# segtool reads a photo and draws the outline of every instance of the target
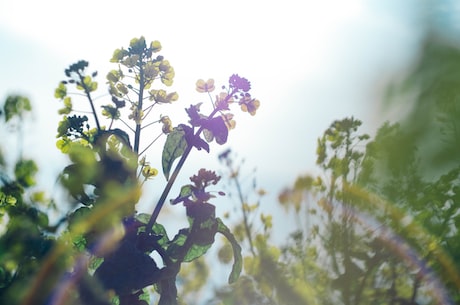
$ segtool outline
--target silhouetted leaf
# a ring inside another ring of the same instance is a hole
[[[120,295],[130,294],[133,290],[137,290],[153,284],[158,280],[160,275],[159,270],[154,260],[148,255],[140,251],[136,248],[135,244],[128,240],[123,240],[115,251],[107,256],[104,261],[96,271],[95,275],[100,281],[106,289],[113,289]]]
[[[231,272],[228,279],[229,284],[236,282],[240,275],[242,270],[243,260],[241,253],[241,248],[234,236],[226,225],[222,221],[219,217],[216,219],[218,226],[217,231],[225,236],[231,244],[233,250],[234,262]]]
[[[162,157],[162,162],[163,172],[167,181],[168,180],[173,163],[177,158],[181,157],[185,150],[187,146],[187,142],[185,139],[185,133],[182,127],[175,127],[172,132],[168,134],[163,150]]]

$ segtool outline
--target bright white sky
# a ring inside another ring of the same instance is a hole
[[[416,15],[418,1],[389,1],[342,0],[301,1],[289,0],[277,1],[219,0],[138,1],[104,1],[0,0],[0,57],[2,64],[0,75],[0,97],[3,101],[9,93],[21,93],[30,96],[37,111],[25,144],[34,146],[33,153],[39,153],[38,162],[45,171],[43,182],[51,188],[54,182],[45,177],[55,177],[65,159],[55,147],[55,131],[59,118],[56,113],[60,105],[53,97],[55,87],[64,76],[64,68],[80,59],[89,60],[91,69],[100,71],[99,81],[102,88],[106,71],[114,67],[108,63],[114,49],[128,45],[131,38],[145,36],[147,41],[158,40],[164,45],[162,53],[171,63],[177,72],[173,89],[179,93],[178,107],[173,114],[164,108],[177,124],[183,115],[183,108],[200,100],[201,96],[194,91],[197,78],[215,78],[216,85],[225,84],[231,74],[236,73],[252,81],[252,94],[262,102],[256,117],[237,111],[237,130],[231,131],[228,145],[246,160],[247,170],[257,167],[259,185],[267,189],[273,198],[299,174],[315,171],[316,140],[333,120],[352,115],[362,120],[367,131],[371,132],[384,120],[378,105],[387,82],[403,72],[413,58],[420,36]],[[215,158],[196,151],[182,175],[186,178],[195,173],[204,161],[211,169],[216,163]],[[213,146],[214,152],[220,152],[225,148]],[[275,205],[274,200],[267,200],[267,205]]]

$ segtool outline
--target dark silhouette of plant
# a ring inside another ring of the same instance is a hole
[[[51,236],[41,254],[31,254],[39,265],[27,273],[29,285],[16,300],[24,304],[41,304],[49,301],[55,304],[149,304],[154,297],[146,287],[152,286],[159,295],[158,304],[178,304],[176,281],[182,264],[199,259],[213,244],[217,233],[222,234],[232,245],[234,262],[228,281],[232,283],[238,279],[242,266],[241,248],[230,230],[216,214],[214,205],[210,203],[216,195],[223,196],[224,192],[209,190],[221,180],[213,171],[202,169],[190,178],[191,183],[183,186],[178,197],[169,202],[174,205],[183,204],[189,225],[181,229],[171,238],[164,226],[157,222],[157,218],[177,177],[192,149],[210,151],[209,143],[214,141],[221,145],[227,142],[229,130],[236,126],[230,108],[235,105],[254,116],[260,103],[250,95],[251,83],[246,79],[234,74],[220,93],[213,98],[214,80],[197,80],[196,87],[198,92],[207,93],[211,101],[209,114],[204,113],[205,104],[201,103],[186,107],[189,122],[174,126],[168,116],[159,115],[158,119],[151,119],[155,109],[178,100],[178,94],[158,87],[157,80],[164,86],[172,86],[175,71],[167,60],[160,54],[161,44],[157,41],[147,44],[143,36],[131,40],[129,47],[116,49],[111,60],[118,67],[107,74],[110,103],[102,104],[93,96],[99,87],[96,81],[97,72],[88,73],[89,64],[82,59],[65,70],[66,79],[56,88],[55,95],[65,106],[58,111],[64,116],[57,129],[57,147],[70,158],[71,163],[64,168],[60,180],[71,196],[71,210],[58,225],[59,233]],[[149,143],[142,143],[145,128],[155,129],[155,125],[166,136],[161,163],[167,183],[151,215],[136,212],[136,206],[141,196],[142,184],[158,175],[158,170],[152,166],[146,154],[159,136]],[[18,222],[20,218],[12,213],[22,198],[20,190],[15,191],[13,186],[28,183],[34,170],[32,163],[24,161],[17,165],[16,183],[4,181],[1,194],[2,206],[9,206],[8,215]],[[17,270],[8,270],[7,264],[2,267],[1,288],[7,298],[9,287],[19,282]],[[27,108],[26,103],[6,103],[7,121],[15,109]],[[44,237],[39,240],[44,243],[48,238],[44,229],[39,227],[37,234]],[[29,235],[23,227],[19,232],[11,232],[12,236]],[[154,251],[161,257],[161,263],[150,256]],[[90,111],[85,111],[85,105],[80,99],[86,100]],[[18,257],[28,256],[21,252]],[[7,241],[7,234],[1,240]]]

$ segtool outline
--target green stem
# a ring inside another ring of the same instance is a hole
[[[137,109],[139,113],[142,111],[143,102],[144,80],[144,73],[143,69],[142,56],[139,60],[139,82],[140,86],[139,87],[138,102]],[[138,154],[139,150],[140,141],[141,125],[141,121],[139,120],[136,124],[135,136],[134,143],[134,150],[135,154]]]
[[[255,258],[256,256],[256,252],[255,252],[251,233],[250,226],[248,220],[247,210],[246,210],[245,206],[245,202],[242,191],[241,186],[236,176],[233,179],[236,186],[243,214],[243,222],[246,235],[247,235],[251,253],[252,253]]]
[[[101,129],[97,115],[91,95],[89,89],[85,83],[84,82],[84,77],[78,72],[77,72],[80,79],[81,84],[84,89],[86,96],[88,99],[93,113],[98,131],[102,130]]]

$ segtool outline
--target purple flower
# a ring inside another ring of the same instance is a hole
[[[230,88],[235,88],[233,89],[241,90],[244,92],[248,92],[250,89],[251,88],[250,83],[246,78],[241,77],[236,74],[233,74],[230,78],[229,80]]]

